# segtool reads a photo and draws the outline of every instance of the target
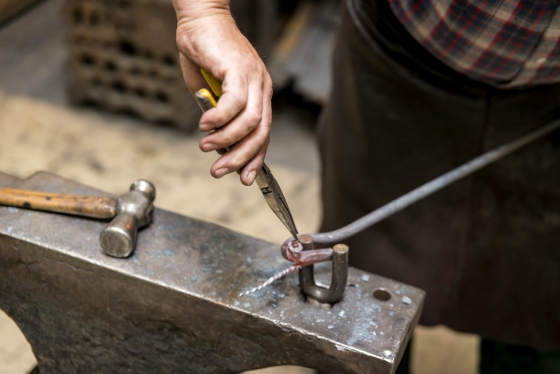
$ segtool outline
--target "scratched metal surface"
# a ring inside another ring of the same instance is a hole
[[[153,224],[140,232],[135,254],[127,260],[111,258],[102,254],[98,241],[98,235],[107,222],[5,207],[0,207],[0,305],[18,324],[32,345],[41,373],[104,372],[136,373],[234,373],[246,370],[279,365],[298,365],[321,370],[328,373],[393,373],[422,309],[424,292],[413,287],[351,268],[344,300],[327,310],[308,304],[301,293],[294,274],[253,295],[239,298],[240,292],[252,287],[288,265],[281,257],[278,245],[251,238],[212,224],[156,209]],[[25,181],[0,173],[0,185],[62,193],[98,194],[98,191],[48,173],[37,173]],[[390,292],[391,299],[383,302],[373,298],[373,292],[381,288]],[[328,283],[328,267],[317,269],[318,282]]]

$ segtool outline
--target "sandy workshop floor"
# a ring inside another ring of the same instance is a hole
[[[63,87],[65,54],[62,44],[62,30],[51,24],[63,0],[47,0],[26,14],[32,24],[45,26],[39,39],[23,31],[16,21],[0,31],[0,171],[24,178],[39,170],[50,171],[112,193],[123,193],[134,179],[142,177],[152,180],[158,188],[156,205],[161,208],[222,225],[249,235],[280,243],[287,237],[287,232],[267,207],[254,186],[248,188],[241,185],[234,174],[215,181],[207,172],[215,155],[200,152],[197,145],[200,135],[188,136],[172,128],[153,125],[128,117],[101,113],[90,109],[69,108],[64,103]],[[319,168],[312,127],[313,116],[284,105],[276,109],[270,150],[266,160],[280,182],[301,232],[315,231],[320,219],[318,174]],[[416,329],[413,347],[413,374],[475,374],[478,340],[476,336],[455,333],[442,327],[434,328],[421,328]],[[35,360],[30,347],[16,325],[0,310],[0,374],[27,374],[35,365]],[[300,374],[312,372],[297,368],[269,369],[267,374]],[[21,46],[21,50],[10,51],[11,46]]]

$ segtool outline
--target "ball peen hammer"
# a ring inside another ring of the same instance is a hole
[[[114,257],[128,257],[133,251],[135,247],[138,229],[147,225],[152,222],[153,202],[156,193],[154,185],[146,180],[140,179],[133,182],[128,192],[118,198],[107,196],[92,196],[60,194],[8,188],[0,188],[0,205],[19,207],[23,208],[102,219],[114,218],[103,230],[100,235],[100,242],[105,254]]]

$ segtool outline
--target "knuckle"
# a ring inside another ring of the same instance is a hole
[[[216,144],[223,147],[228,146],[234,143],[235,141],[234,135],[229,133],[223,133],[223,132],[219,134],[219,135],[215,140]]]
[[[273,85],[272,79],[271,78],[268,72],[265,72],[265,76],[264,83],[266,88],[271,89]]]
[[[242,95],[237,95],[233,97],[232,103],[235,108],[239,110],[246,106],[246,100],[245,100],[240,96]]]
[[[177,30],[176,35],[176,42],[178,50],[184,53],[188,50],[190,45],[189,44],[188,39],[184,32],[182,32],[179,30]]]
[[[248,160],[250,159],[250,154],[246,151],[248,150],[240,149],[234,157],[232,157],[231,161],[232,167],[233,165],[235,169],[238,169],[245,165]]]
[[[253,112],[249,114],[248,113],[247,122],[252,126],[250,127],[255,128],[262,120],[262,115],[261,113]]]
[[[272,122],[272,112],[269,110],[268,110],[265,115],[265,116],[261,122],[262,126],[260,126],[265,128],[263,129],[270,129]],[[268,131],[270,130],[266,130]]]

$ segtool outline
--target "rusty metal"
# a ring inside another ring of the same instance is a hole
[[[448,172],[388,203],[359,219],[339,229],[330,232],[311,234],[315,242],[326,245],[341,242],[402,210],[420,200],[461,179],[498,160],[508,155],[538,139],[550,133],[560,127],[560,119],[551,122],[547,125],[541,127],[520,138],[495,148]]]
[[[332,261],[332,270],[328,288],[316,284],[314,274],[314,264],[299,268],[299,277],[303,293],[309,298],[311,298],[321,303],[327,303],[331,304],[339,302],[342,298],[346,287],[348,276],[348,262],[349,248],[341,244],[333,246]],[[303,250],[312,250],[314,246],[313,238],[309,235],[301,235],[299,241],[303,246]]]
[[[0,307],[15,320],[32,346],[42,374],[83,372],[102,373],[234,373],[246,370],[288,364],[314,368],[327,373],[393,373],[419,317],[424,299],[424,292],[411,286],[351,268],[348,273],[348,285],[343,300],[327,310],[306,303],[293,274],[250,297],[238,298],[239,292],[284,268],[285,261],[276,250],[277,245],[245,236],[215,225],[155,208],[153,223],[139,233],[137,249],[127,260],[108,257],[103,254],[96,238],[105,224],[96,220],[0,206]],[[38,173],[25,180],[0,174],[0,186],[62,193],[96,195],[100,192],[48,173]],[[319,283],[330,281],[330,272],[328,266],[316,266],[315,276]],[[384,290],[391,297],[383,302],[373,295],[378,290]]]

